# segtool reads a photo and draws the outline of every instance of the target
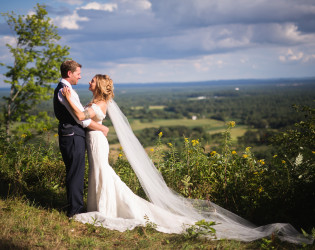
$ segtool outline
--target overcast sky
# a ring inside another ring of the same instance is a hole
[[[13,11],[18,14],[27,14],[32,12],[37,3],[46,4],[49,16],[59,28],[58,32],[62,37],[60,44],[70,46],[70,56],[83,65],[81,83],[86,83],[97,73],[109,74],[116,83],[178,82],[229,79],[307,77],[315,77],[315,0],[123,0],[98,0],[94,1],[82,0],[1,0],[0,12]],[[14,42],[14,36],[1,16],[0,21],[0,62],[12,65],[12,57],[4,44]],[[7,72],[2,66],[0,72]],[[1,76],[0,87],[3,79]]]

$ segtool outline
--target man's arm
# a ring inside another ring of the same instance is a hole
[[[91,122],[89,126],[87,128],[91,130],[94,130],[103,132],[104,135],[107,136],[109,129],[109,128],[92,120],[91,121]]]
[[[82,120],[82,121],[77,118],[67,100],[62,94],[62,89],[60,89],[58,93],[58,99],[60,103],[64,105],[71,115],[75,120],[75,121],[83,127],[85,128],[89,126],[91,122],[91,119]],[[84,109],[81,103],[77,94],[73,94],[75,95],[71,95],[72,100],[75,106],[78,107],[79,110],[84,111]]]
[[[106,137],[109,130],[108,127],[107,127],[96,122],[90,119],[88,119],[80,121],[74,113],[73,110],[69,104],[69,103],[65,97],[62,93],[62,89],[60,89],[58,94],[58,98],[61,103],[65,106],[77,123],[81,125],[85,128],[87,128],[91,130],[95,130],[103,132],[103,133]],[[81,103],[80,102],[79,97],[76,93],[71,95],[71,98],[74,104],[79,110],[84,111],[84,109]]]

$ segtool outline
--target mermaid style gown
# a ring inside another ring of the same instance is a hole
[[[313,240],[306,238],[293,228],[290,224],[278,223],[257,227],[246,220],[209,201],[186,199],[169,189],[131,130],[128,122],[114,101],[111,101],[108,107],[108,112],[120,142],[126,155],[151,203],[133,193],[129,187],[122,181],[109,164],[108,160],[109,146],[107,139],[101,131],[87,131],[86,138],[89,166],[87,209],[89,212],[75,215],[74,219],[79,222],[92,224],[121,232],[133,229],[138,226],[145,226],[148,222],[156,224],[156,230],[166,233],[183,233],[185,229],[200,220],[215,221],[216,239],[232,239],[244,241],[251,241],[266,237],[276,232],[280,239],[298,244],[303,243],[312,244]],[[95,104],[91,104],[95,114],[94,120],[101,124],[105,116],[100,107]],[[209,239],[213,237],[209,233]]]
[[[90,223],[96,225],[105,227],[112,230],[116,230],[120,231],[131,230],[137,226],[144,226],[149,222],[157,223],[157,230],[167,233],[182,233],[184,224],[193,224],[194,221],[182,216],[175,215],[153,204],[134,194],[131,190],[119,177],[108,163],[109,145],[106,137],[99,131],[88,131],[86,135],[86,140],[89,164],[89,168],[87,206],[87,213],[79,214],[75,216],[75,220],[85,223]],[[92,107],[96,115],[96,121],[101,123],[105,116],[99,106],[93,103]]]

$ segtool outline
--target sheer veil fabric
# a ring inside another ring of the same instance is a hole
[[[174,215],[173,218],[177,219],[182,223],[186,224],[186,227],[200,220],[213,221],[217,224],[212,227],[216,229],[216,235],[217,239],[233,239],[243,241],[251,241],[270,236],[271,234],[276,233],[280,239],[289,242],[299,244],[303,243],[312,244],[313,240],[305,237],[289,224],[281,223],[276,223],[258,227],[237,215],[209,201],[192,199],[185,198],[175,192],[168,187],[159,171],[158,171],[140,143],[134,134],[127,119],[121,111],[115,101],[111,100],[108,105],[107,112],[115,129],[117,136],[125,154],[130,164],[137,176],[145,192],[151,203],[147,204],[150,208],[159,209],[163,213],[158,216],[165,214],[166,218],[170,215]],[[185,227],[180,230],[172,230],[172,223],[169,223],[170,230],[167,230],[167,225],[163,224],[162,232],[177,233],[182,233]],[[85,223],[88,221],[81,214],[75,218]],[[131,220],[130,222],[135,224],[129,228],[142,224]],[[110,218],[106,221],[110,224]],[[97,213],[93,216],[99,217]],[[105,227],[112,228],[109,226],[105,225]],[[160,229],[158,224],[157,230]]]

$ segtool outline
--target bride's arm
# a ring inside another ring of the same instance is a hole
[[[91,118],[93,118],[95,115],[95,113],[93,109],[91,108],[89,108],[82,112],[73,102],[71,99],[71,93],[69,88],[68,87],[64,87],[62,91],[63,96],[64,95],[68,102],[76,117],[80,120],[85,120]]]

